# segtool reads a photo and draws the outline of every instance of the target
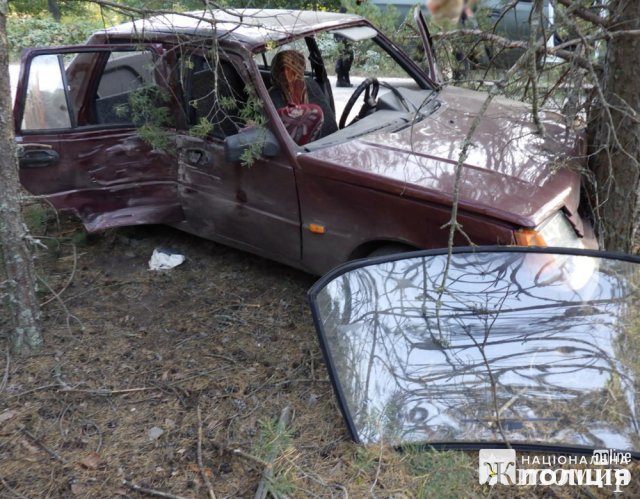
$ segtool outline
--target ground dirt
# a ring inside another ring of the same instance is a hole
[[[209,487],[217,497],[254,497],[265,472],[273,495],[296,497],[539,497],[607,497],[612,489],[558,487],[505,489],[478,486],[476,452],[399,452],[383,447],[361,447],[351,442],[334,398],[311,319],[306,293],[316,277],[161,226],[118,229],[87,237],[76,222],[66,218],[60,224],[48,222],[38,227],[52,239],[41,239],[49,248],[36,250],[38,272],[47,284],[40,284],[46,348],[40,353],[26,358],[0,357],[0,497],[153,497],[212,497]],[[166,246],[187,256],[186,263],[170,271],[152,272],[146,267],[154,247]],[[0,348],[7,353],[8,314],[2,312]],[[625,493],[640,498],[637,482],[640,468],[632,468],[635,483]],[[277,424],[284,412],[289,415],[288,424]]]

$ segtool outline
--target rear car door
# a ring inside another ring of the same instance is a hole
[[[183,216],[177,193],[177,161],[167,148],[154,148],[149,144],[163,136],[162,127],[172,127],[170,114],[171,96],[168,70],[161,45],[78,46],[28,50],[23,57],[14,110],[16,140],[18,145],[21,183],[33,194],[45,197],[55,208],[74,211],[90,231],[126,225],[150,223],[173,223],[182,220]],[[146,141],[141,138],[146,133]]]

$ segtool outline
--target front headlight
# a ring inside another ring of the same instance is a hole
[[[573,290],[587,296],[597,283],[594,279],[597,259],[587,257],[556,254],[532,254],[527,257],[536,263],[538,270],[534,281],[540,285],[553,283],[564,282]],[[518,245],[529,246],[578,248],[583,249],[585,245],[563,212],[559,211],[551,217],[534,229],[522,229],[516,232],[516,241]]]
[[[577,248],[585,248],[581,237],[580,238],[567,218],[561,210],[534,229],[521,229],[516,232],[515,236],[517,245],[526,246],[558,247]]]

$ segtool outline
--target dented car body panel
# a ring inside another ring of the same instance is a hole
[[[188,13],[125,24],[95,33],[86,46],[31,50],[24,55],[14,111],[17,143],[22,147],[20,179],[29,192],[47,197],[56,208],[74,211],[89,230],[150,223],[167,223],[188,232],[319,274],[351,258],[363,256],[387,244],[408,248],[434,248],[446,245],[453,198],[455,170],[463,139],[487,95],[454,88],[439,89],[426,73],[382,35],[369,28],[377,45],[407,73],[410,87],[384,92],[373,107],[346,127],[303,147],[291,139],[270,97],[269,53],[276,47],[303,46],[308,52],[307,78],[315,81],[333,108],[334,104],[330,83],[315,37],[371,25],[357,15],[296,11],[243,10],[216,13],[214,25],[209,13]],[[461,176],[458,219],[467,235],[457,234],[456,245],[471,239],[476,244],[521,244],[518,231],[539,229],[560,212],[565,236],[571,231],[572,245],[593,246],[595,241],[579,208],[581,136],[563,125],[561,115],[541,113],[546,135],[538,136],[525,105],[497,98],[480,122]],[[230,138],[242,136],[252,125],[241,113],[251,99],[256,99],[276,149],[248,167],[226,155]],[[156,111],[162,116],[164,147],[153,147],[143,138],[146,115]],[[214,68],[209,59],[212,36],[217,39],[219,57]],[[203,137],[191,133],[204,118],[212,126]],[[37,88],[38,74],[58,75],[43,88]]]

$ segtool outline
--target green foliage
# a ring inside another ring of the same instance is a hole
[[[173,2],[169,2],[165,0],[117,0],[113,3],[121,4],[125,10],[128,7],[136,9],[147,10],[170,10],[179,11],[203,9],[203,0],[177,0]],[[9,12],[14,15],[44,18],[51,15],[48,4],[48,0],[11,0],[9,4]],[[93,11],[95,11],[90,2],[84,2],[76,0],[57,0],[58,7],[62,16],[85,17]]]
[[[256,127],[265,131],[265,139],[259,140],[244,151],[240,158],[241,164],[248,167],[252,166],[261,156],[266,138],[266,116],[264,112],[262,102],[252,89],[248,93],[248,98],[244,105],[240,108],[239,116],[247,126]]]
[[[341,0],[325,0],[321,1],[315,0],[238,0],[232,1],[228,1],[230,6],[237,8],[275,8],[290,9],[313,10],[338,11],[341,5]]]
[[[294,472],[290,469],[286,469],[268,478],[269,484],[269,491],[272,496],[279,499],[293,496],[297,489],[296,485]]]
[[[159,150],[171,151],[173,142],[164,128],[172,125],[173,116],[168,106],[171,97],[164,91],[152,84],[143,86],[131,92],[128,98],[128,104],[116,106],[115,113],[120,116],[130,115],[133,123],[137,128],[137,135],[152,147]]]
[[[294,471],[289,467],[283,467],[279,461],[283,461],[281,458],[285,455],[290,448],[292,437],[292,430],[288,428],[286,423],[275,419],[266,419],[259,422],[260,430],[259,438],[254,449],[254,454],[269,463],[273,463],[273,474],[268,477],[268,489],[270,494],[276,498],[281,498],[290,496],[296,492],[296,479]]]
[[[273,461],[286,450],[290,444],[292,435],[291,430],[286,427],[287,426],[276,419],[266,419],[259,422],[260,430],[260,435],[254,451],[257,456],[266,461]]]
[[[384,11],[372,3],[368,2],[364,2],[359,5],[356,4],[355,0],[343,0],[342,5],[350,12],[364,17],[389,37],[393,39],[397,27],[400,23],[400,14],[395,6],[391,5],[387,6]]]
[[[23,211],[23,217],[30,233],[36,235],[36,236],[45,234],[47,226],[52,217],[53,212],[48,205],[40,204],[32,204],[25,207]]]
[[[50,16],[51,14],[47,0],[11,0],[8,5],[10,14],[42,18]],[[81,16],[86,14],[90,4],[87,2],[82,2],[70,0],[57,0],[57,4],[61,14],[64,16]]]
[[[189,135],[200,138],[204,138],[214,131],[214,125],[211,121],[204,117],[202,117],[196,125],[192,126],[189,130]]]
[[[63,45],[80,44],[84,43],[90,34],[103,26],[99,21],[95,21],[79,19],[72,21],[59,23],[50,18],[40,18],[18,17],[13,16],[8,19],[7,28],[8,43],[11,56],[16,58],[24,48]]]
[[[358,448],[357,449],[352,462],[352,465],[358,475],[363,474],[367,475],[375,470],[379,456],[379,452],[370,447],[363,446]]]
[[[204,1],[200,0],[177,0],[172,2],[164,0],[118,0],[120,4],[126,7],[130,7],[138,9],[149,10],[172,10],[180,12],[180,11],[202,9]]]
[[[421,484],[415,498],[426,499],[435,497],[444,498],[470,497],[469,485],[477,481],[476,470],[474,464],[467,454],[457,451],[441,451],[429,450],[419,445],[405,447],[405,462],[411,474],[420,476]]]

